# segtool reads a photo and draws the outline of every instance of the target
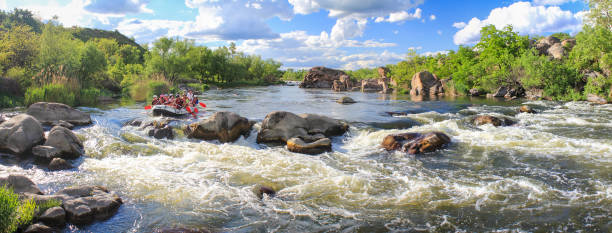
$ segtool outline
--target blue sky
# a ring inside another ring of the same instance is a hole
[[[581,0],[544,0],[522,1],[463,0],[459,1],[425,0],[49,0],[0,0],[0,8],[7,10],[15,8],[28,8],[44,21],[56,15],[64,26],[77,26],[116,30],[136,39],[140,43],[149,43],[162,36],[194,39],[197,43],[213,47],[225,45],[231,42],[236,42],[240,51],[278,60],[284,64],[284,68],[308,68],[321,65],[336,68],[347,69],[370,68],[400,61],[409,49],[414,49],[421,54],[433,54],[455,49],[460,45],[472,45],[478,41],[480,27],[490,24],[502,27],[511,23],[520,34],[543,35],[559,32],[575,33],[580,30],[583,18],[588,6]]]

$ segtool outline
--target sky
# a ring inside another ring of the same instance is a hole
[[[473,45],[478,42],[480,28],[490,24],[500,28],[510,24],[522,35],[547,35],[557,32],[576,33],[580,31],[584,16],[589,6],[581,0],[535,0],[531,1],[495,0],[269,0],[0,0],[0,8],[6,11],[16,8],[29,9],[44,22],[56,15],[60,23],[67,27],[74,26],[87,27],[118,31],[142,44],[150,43],[161,37],[169,37],[194,40],[197,44],[212,47],[223,46],[235,41],[239,51],[249,54],[256,54],[282,62],[283,68],[306,69],[315,66],[324,66],[348,70],[363,68],[372,68],[401,61],[410,49],[416,50],[418,54],[431,55],[457,49],[459,45]]]

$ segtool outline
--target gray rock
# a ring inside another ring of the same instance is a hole
[[[32,154],[38,159],[42,160],[46,162],[49,162],[55,158],[60,158],[61,156],[61,152],[57,148],[50,146],[39,145],[32,148]]]
[[[503,117],[498,117],[487,115],[481,115],[474,117],[473,121],[472,119],[473,124],[478,126],[487,124],[491,124],[494,126],[509,126],[514,124],[516,123],[511,120]]]
[[[306,154],[314,155],[322,153],[331,151],[331,141],[329,138],[325,138],[309,143],[305,142],[299,138],[292,138],[287,141],[287,149],[292,152]]]
[[[0,151],[5,151],[16,154],[22,154],[31,150],[33,146],[37,145],[44,141],[44,132],[40,123],[34,118],[25,114],[20,114],[0,124]]]
[[[548,36],[541,39],[536,43],[536,48],[539,52],[540,55],[548,55],[548,49],[555,44],[562,42],[557,38],[552,36]]]
[[[562,45],[561,43],[557,43],[553,45],[547,50],[547,53],[553,58],[558,60],[562,59],[565,55],[566,53],[565,49]]]
[[[505,97],[505,96],[509,91],[510,88],[509,88],[505,86],[501,86],[503,87],[499,87],[494,93],[486,95],[488,96],[486,97]]]
[[[157,139],[161,139],[165,138],[170,139],[174,139],[174,133],[171,126],[167,125],[164,126],[160,128],[155,128],[148,131],[148,135]]]
[[[55,158],[49,163],[48,167],[50,171],[55,171],[72,169],[73,167],[69,162],[61,158]]]
[[[54,122],[50,125],[55,126],[59,126],[69,129],[73,129],[74,127],[74,125],[65,121],[61,120],[60,120],[56,122]]]
[[[438,150],[442,148],[451,142],[450,137],[445,134],[441,132],[431,132],[427,133],[413,133],[393,134],[386,136],[381,144],[383,148],[389,151],[398,150],[412,154],[420,154],[428,152],[432,152]]]
[[[63,205],[66,212],[68,221],[77,225],[88,224],[96,220],[102,220],[110,217],[114,215],[123,202],[122,199],[112,192],[109,192],[106,188],[99,186],[81,186],[79,187],[69,188],[59,191],[56,195],[61,195],[68,196],[68,200],[64,201]]]
[[[61,227],[65,226],[66,220],[66,213],[64,209],[60,207],[54,207],[47,209],[39,218],[38,216],[38,220],[50,226]]]
[[[29,226],[28,226],[24,232],[25,233],[52,233],[61,232],[56,229],[50,228],[52,227],[47,226],[42,223],[37,223]]]
[[[257,138],[257,143],[286,143],[290,138],[299,137],[304,139],[318,134],[322,134],[326,137],[337,136],[344,134],[348,129],[348,124],[342,121],[323,116],[312,114],[304,114],[298,115],[288,112],[279,111],[270,113],[266,116],[258,133]]]
[[[73,132],[66,128],[60,126],[56,126],[51,129],[48,135],[48,139],[44,145],[49,146],[56,148],[61,152],[62,158],[69,159],[75,159],[80,157],[84,152],[83,145],[81,141]]]
[[[410,91],[410,95],[420,95],[429,96],[427,95],[433,96],[438,95],[444,93],[443,87],[441,82],[436,75],[427,71],[422,71],[417,73],[412,77],[411,84],[412,89]]]
[[[604,98],[600,96],[593,94],[588,94],[587,97],[587,101],[590,102],[598,104],[606,104],[607,102],[608,101]]]
[[[248,119],[232,112],[223,111],[221,112],[217,112],[207,119],[197,123],[192,124],[185,128],[185,134],[190,138],[196,138],[206,140],[218,140],[221,142],[233,142],[243,135],[246,137],[250,133],[252,125]]]
[[[303,81],[299,85],[300,88],[324,88],[328,89],[332,88],[334,80],[340,80],[341,75],[342,76],[347,74],[342,71],[323,67],[312,67],[309,71],[305,76]]]
[[[473,88],[469,90],[470,95],[473,96],[479,96],[483,94],[480,90],[476,88]]]
[[[19,194],[26,193],[39,194],[43,194],[36,184],[26,177],[21,175],[8,175],[8,177],[0,177],[0,186],[5,185],[13,189],[15,193],[21,193]]]
[[[26,113],[34,117],[43,124],[47,125],[51,125],[56,122],[62,120],[74,125],[88,125],[92,123],[90,115],[82,112],[67,105],[58,103],[37,102],[39,103],[32,104],[28,109]]]
[[[344,96],[337,100],[337,103],[344,104],[349,104],[356,103],[356,101],[349,97],[345,96]]]
[[[519,108],[519,112],[522,113],[536,113],[536,111],[531,108],[531,107],[527,105],[523,105]]]

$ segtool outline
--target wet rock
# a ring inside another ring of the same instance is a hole
[[[340,80],[340,76],[347,74],[342,71],[328,68],[324,67],[312,67],[309,71],[305,76],[303,81],[299,85],[300,88],[332,88],[334,80]]]
[[[74,127],[74,125],[62,120],[60,120],[58,121],[51,124],[53,126],[59,126],[69,129],[73,129]]]
[[[27,227],[24,233],[56,233],[60,232],[59,230],[55,229],[52,228],[39,222],[40,223],[33,224]]]
[[[339,92],[340,91],[351,91],[354,85],[353,81],[352,81],[348,75],[340,75],[340,76],[339,80],[334,80],[332,86],[332,90]]]
[[[66,212],[67,220],[72,223],[79,225],[88,224],[96,220],[101,220],[106,219],[114,215],[123,202],[119,196],[112,192],[109,192],[106,188],[99,186],[81,186],[79,187],[69,188],[59,191],[56,195],[69,196],[64,201],[63,206]]]
[[[473,96],[479,96],[483,94],[485,94],[480,91],[480,90],[476,88],[473,88],[469,90],[470,95]]]
[[[382,147],[389,151],[398,150],[412,154],[419,154],[428,152],[432,152],[436,150],[440,149],[451,142],[451,139],[446,134],[439,132],[430,132],[428,133],[411,133],[395,134],[389,135],[384,138],[382,143]]]
[[[544,94],[543,89],[532,89],[527,91],[526,90],[525,96],[527,99],[532,100],[539,100],[543,98]]]
[[[411,119],[407,118],[405,119],[397,120],[386,122],[376,122],[368,123],[370,126],[381,129],[406,129],[411,128],[414,126],[422,125],[420,123]],[[402,114],[406,115],[406,112]]]
[[[80,157],[84,153],[84,149],[83,145],[81,141],[73,132],[66,128],[59,126],[54,126],[48,134],[48,138],[44,145],[56,148],[60,151],[62,158],[69,159],[75,159]]]
[[[608,101],[604,98],[600,96],[593,94],[588,94],[587,97],[587,101],[592,103],[599,104],[606,104],[607,102]]]
[[[39,194],[43,194],[36,184],[26,177],[21,175],[9,175],[6,177],[0,177],[0,186],[6,185],[7,186],[13,189],[15,193],[26,193]]]
[[[511,120],[506,118],[502,118],[488,115],[479,115],[474,118],[472,122],[473,122],[473,124],[478,126],[486,124],[491,124],[494,126],[507,126],[515,124],[516,123]]]
[[[348,129],[348,124],[342,121],[323,116],[312,114],[305,114],[297,115],[289,112],[277,111],[268,114],[263,121],[257,136],[257,143],[285,143],[291,138],[297,137],[304,138],[314,135],[321,134],[327,137],[343,135]]]
[[[28,109],[26,113],[32,116],[45,125],[51,125],[56,122],[62,120],[74,125],[88,125],[92,123],[90,115],[82,112],[67,105],[58,103],[37,102],[39,103],[32,104]]]
[[[349,97],[345,96],[341,97],[341,98],[337,100],[337,103],[343,104],[347,104],[356,103],[356,101]]]
[[[536,113],[536,111],[531,108],[531,107],[527,105],[523,105],[519,108],[519,112],[522,113]]]
[[[505,86],[501,86],[503,87],[499,87],[494,93],[488,94],[487,93],[487,97],[505,97],[505,96],[508,92],[510,88],[509,88]]]
[[[259,186],[256,191],[256,194],[260,199],[264,197],[262,196],[265,194],[271,197],[275,196],[276,192],[273,188],[265,186]]]
[[[1,124],[6,121],[5,117],[1,114],[0,115],[0,124]]]
[[[69,162],[61,158],[55,158],[49,163],[48,168],[51,171],[55,171],[72,169],[73,167]]]
[[[174,133],[172,127],[168,125],[166,125],[160,128],[157,127],[148,131],[148,135],[157,139],[165,139],[163,138],[170,139],[174,139]]]
[[[156,233],[210,233],[210,231],[203,229],[198,229],[180,228],[163,228],[165,229],[157,230]]]
[[[190,138],[196,138],[206,140],[218,140],[223,143],[226,142],[232,142],[236,140],[242,135],[246,136],[250,133],[252,125],[247,118],[241,116],[235,113],[223,111],[224,112],[217,112],[207,119],[197,123],[192,124],[184,129],[185,134]]]
[[[148,140],[135,134],[129,133],[130,132],[125,132],[120,135],[122,138],[128,142],[133,143],[144,143],[148,142]]]
[[[47,163],[51,161],[52,159],[61,157],[61,153],[57,148],[50,146],[39,145],[32,148],[32,153],[36,158],[37,159]]]
[[[297,138],[292,138],[287,141],[287,149],[292,152],[306,154],[314,155],[322,153],[331,151],[331,140],[328,138],[323,138],[313,142],[308,143],[301,139],[296,137]]]
[[[520,86],[516,86],[518,87],[509,88],[507,92],[504,96],[505,98],[509,99],[513,99],[517,98],[522,97],[525,95],[525,90]]]
[[[66,213],[64,209],[60,207],[53,207],[48,209],[38,217],[38,220],[42,222],[47,225],[57,227],[64,227],[66,222]]]
[[[15,154],[22,154],[31,150],[33,146],[37,145],[44,141],[44,132],[40,123],[34,118],[25,114],[19,114],[0,124],[0,151],[6,151]]]
[[[427,71],[422,71],[417,73],[412,77],[411,84],[412,88],[410,92],[411,95],[436,95],[444,93],[441,82],[436,76],[436,75],[431,73]]]
[[[142,122],[142,120],[138,119],[135,119],[131,120],[123,124],[123,126],[132,126],[137,127],[141,126]]]
[[[384,91],[385,89],[383,85],[379,79],[363,79],[365,80],[361,80],[361,91],[364,92],[377,92]]]

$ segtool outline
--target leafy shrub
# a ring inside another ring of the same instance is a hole
[[[10,108],[20,106],[23,104],[23,98],[14,96],[0,94],[0,108]]]
[[[20,202],[17,194],[14,193],[13,190],[4,186],[0,186],[0,233],[11,233],[16,231],[19,226],[24,226],[30,223],[34,216],[36,205],[33,200],[29,200]]]
[[[130,87],[130,95],[134,101],[144,101],[149,100],[151,96],[156,95],[160,95],[160,94],[172,92],[172,86],[167,82],[163,80],[152,80],[142,79],[134,82]]]
[[[158,81],[150,80],[148,84],[149,90],[148,94],[150,95],[148,96],[156,95],[160,95],[160,94],[169,92],[170,90],[168,83],[163,81]]]
[[[608,78],[605,77],[601,75],[597,75],[599,76],[593,78],[589,78],[586,85],[584,89],[584,93],[585,97],[589,94],[593,94],[601,96],[605,96],[604,97],[608,95],[608,88],[612,85],[612,81]]]
[[[97,99],[100,95],[101,97],[101,91],[98,89],[93,87],[89,87],[91,88],[84,89],[80,91],[79,101],[79,105],[94,105],[97,103]]]
[[[187,86],[194,90],[196,90],[202,92],[203,92],[209,89],[210,87],[206,84],[193,83],[189,83],[188,85],[187,83]]]
[[[54,207],[58,207],[63,203],[59,200],[55,199],[50,199],[48,200],[37,204],[35,209],[36,209],[35,213],[41,214],[45,212],[47,210]]]
[[[27,89],[25,96],[25,104],[29,106],[34,103],[43,101],[46,102],[54,102],[63,103],[72,106],[76,106],[77,102],[77,98],[75,94],[71,89],[64,86],[60,84],[48,84],[41,87],[31,87]]]

